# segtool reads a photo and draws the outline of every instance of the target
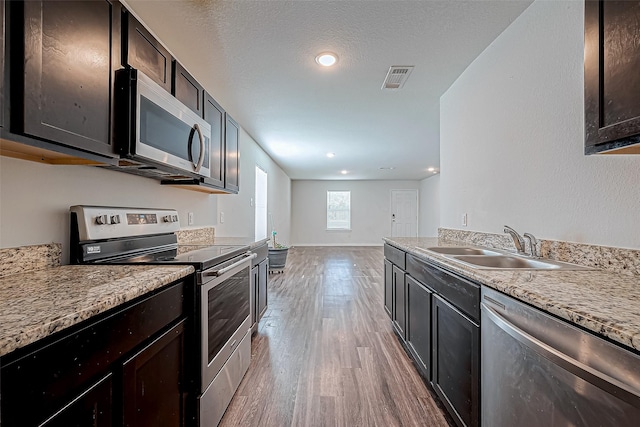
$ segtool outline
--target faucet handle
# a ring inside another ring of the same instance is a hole
[[[524,232],[523,237],[529,240],[530,249],[531,253],[531,256],[535,258],[539,258],[539,256],[537,248],[538,240],[530,233],[525,233]]]

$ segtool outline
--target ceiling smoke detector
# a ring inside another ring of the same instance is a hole
[[[412,71],[415,66],[391,66],[389,69],[384,81],[381,89],[383,90],[387,89],[394,90],[402,88]]]

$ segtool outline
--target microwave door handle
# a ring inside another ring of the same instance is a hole
[[[193,129],[197,132],[199,138],[200,152],[199,157],[197,163],[192,163],[195,171],[198,172],[201,168],[204,161],[205,151],[205,144],[204,139],[200,127],[197,123],[193,125]]]

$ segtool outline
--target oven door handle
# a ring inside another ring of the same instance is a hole
[[[209,272],[203,272],[203,275],[208,276],[213,276],[218,277],[223,275],[229,271],[241,265],[247,261],[253,259],[257,257],[257,253],[246,253],[244,257],[240,260],[224,268],[217,270]]]

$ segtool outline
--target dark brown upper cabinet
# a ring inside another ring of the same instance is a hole
[[[120,54],[119,43],[114,43],[114,35],[119,38],[120,24],[120,11],[116,2],[102,1],[30,1],[12,3],[12,29],[11,77],[12,131],[111,157],[115,157],[111,139],[111,129],[114,65],[118,63]],[[25,25],[13,25],[19,21]]]
[[[210,173],[210,177],[206,180],[210,184],[224,189],[225,156],[224,155],[225,121],[225,111],[209,94],[205,92],[204,107],[204,118],[211,126],[210,163],[209,161]]]
[[[239,124],[226,113],[225,134],[225,190],[236,193],[239,192],[239,163],[240,159],[239,142]]]
[[[171,76],[172,68],[172,57],[168,51],[130,12],[124,11],[122,20],[127,29],[122,33],[123,39],[123,52],[122,65],[128,65],[142,72],[153,80],[169,92],[172,93],[172,80]]]
[[[204,104],[203,100],[204,96],[204,89],[186,70],[180,63],[174,60],[173,63],[173,88],[172,92],[175,97],[185,105],[201,117],[204,118],[203,111]]]
[[[605,152],[619,154],[640,154],[640,50],[637,45],[640,38],[640,1],[601,1],[587,0],[585,4],[585,53],[584,70],[585,92],[585,154],[591,154]]]

